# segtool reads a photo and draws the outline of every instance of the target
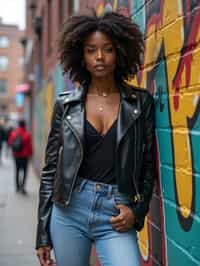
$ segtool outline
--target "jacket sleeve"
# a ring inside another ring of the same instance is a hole
[[[150,201],[152,196],[154,181],[156,174],[156,160],[155,143],[156,145],[155,138],[155,113],[154,100],[152,95],[148,94],[148,97],[144,104],[144,144],[143,159],[141,175],[140,191],[141,199],[137,203],[133,205],[133,211],[136,217],[135,229],[139,231],[143,228],[144,224],[144,220],[147,213],[148,213]]]
[[[47,143],[45,154],[45,163],[43,169],[42,169],[40,186],[39,193],[38,221],[36,240],[36,249],[43,246],[51,246],[51,241],[49,232],[49,228],[50,218],[52,207],[52,200],[53,188],[54,178],[56,173],[56,169],[58,153],[59,148],[61,140],[61,126],[62,120],[63,106],[59,98],[55,103],[53,111],[50,130]]]

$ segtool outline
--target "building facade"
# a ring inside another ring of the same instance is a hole
[[[16,103],[16,86],[22,82],[23,76],[23,49],[20,43],[20,40],[23,35],[23,31],[19,30],[19,29],[16,25],[12,25],[4,24],[0,20],[0,116],[5,117],[9,116],[9,115],[17,112]]]
[[[62,71],[57,59],[57,41],[65,18],[74,12],[79,9],[79,1],[70,1],[60,0],[56,1],[50,0],[27,0],[26,3],[26,40],[25,65],[26,71],[25,76],[25,80],[30,86],[30,115],[32,118],[32,129],[35,140],[35,155],[34,157],[36,169],[40,170],[43,160],[44,144],[46,140],[49,126],[53,102],[57,95],[68,87],[73,86],[69,80],[63,78]]]
[[[141,258],[141,264],[145,266],[164,265],[173,266],[177,265],[186,266],[193,266],[200,265],[200,240],[199,236],[200,220],[200,188],[199,184],[200,176],[200,79],[199,71],[200,63],[200,2],[195,0],[165,0],[146,1],[142,0],[101,0],[91,1],[80,0],[82,1],[38,1],[35,16],[41,17],[42,33],[42,43],[34,42],[33,49],[38,59],[34,64],[37,73],[41,79],[36,78],[37,89],[35,100],[35,117],[34,121],[37,132],[35,139],[37,151],[35,162],[36,167],[40,168],[43,161],[45,141],[47,137],[53,102],[58,93],[63,90],[70,88],[71,84],[67,78],[63,79],[61,70],[56,58],[56,41],[64,18],[73,13],[78,7],[82,9],[87,6],[93,6],[100,15],[106,10],[119,11],[132,18],[139,26],[144,35],[145,43],[145,49],[143,66],[132,83],[138,86],[145,87],[152,93],[155,99],[156,113],[156,135],[157,155],[158,175],[149,213],[143,230],[138,235]],[[40,47],[40,53],[36,51]]]

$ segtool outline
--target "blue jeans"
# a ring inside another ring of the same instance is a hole
[[[122,233],[113,230],[110,221],[111,216],[117,216],[120,211],[116,208],[116,204],[123,204],[128,206],[131,203],[129,197],[118,192],[117,185],[110,185],[83,179],[73,192],[71,200],[68,206],[64,208],[56,204],[53,205],[50,227],[50,232],[54,250],[57,266],[88,266],[92,243],[94,243],[98,257],[102,266],[140,266],[140,259],[136,231],[132,229]]]

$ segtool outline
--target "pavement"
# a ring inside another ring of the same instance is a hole
[[[39,180],[34,173],[31,166],[29,166],[29,172],[26,185],[27,195],[23,195],[15,192],[14,181],[14,165],[12,157],[7,157],[3,153],[2,163],[0,166],[0,266],[38,266],[38,260],[36,256],[34,247],[35,243],[35,239],[37,207]]]
[[[37,218],[38,195],[39,183],[39,179],[36,174],[34,174],[33,168],[29,164],[29,168],[26,186],[27,196],[20,193],[16,193],[14,184],[14,163],[11,156],[7,157],[3,153],[2,163],[0,166],[0,266],[40,266],[36,254],[34,245],[35,245],[36,226]],[[90,262],[90,266],[96,266],[96,257],[93,249]]]

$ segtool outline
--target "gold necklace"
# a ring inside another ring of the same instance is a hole
[[[86,95],[90,96],[105,97],[109,97],[107,96],[114,93],[107,94],[109,93],[103,92],[100,94],[91,94],[93,93],[89,94],[89,93]],[[97,107],[97,109],[101,112],[103,112],[104,108],[103,109],[103,105],[104,104],[100,103],[99,104]]]
[[[108,93],[104,92],[96,94],[94,93],[89,93],[86,95],[93,96],[100,96],[107,97],[108,95]],[[111,92],[109,95],[112,94]]]
[[[112,92],[108,94],[108,93],[103,91],[103,92],[95,94],[91,93],[88,93],[88,96],[99,96],[102,97],[100,96],[104,97],[108,97],[108,95],[112,94]],[[104,108],[103,109],[103,105],[101,102],[97,108],[100,112],[103,112]],[[95,89],[98,91],[96,87]]]
[[[98,96],[107,97],[108,95],[108,94],[104,92],[101,94],[88,94],[88,96]],[[103,104],[101,103],[100,102],[97,108],[100,112],[103,112],[104,108],[103,109]]]

